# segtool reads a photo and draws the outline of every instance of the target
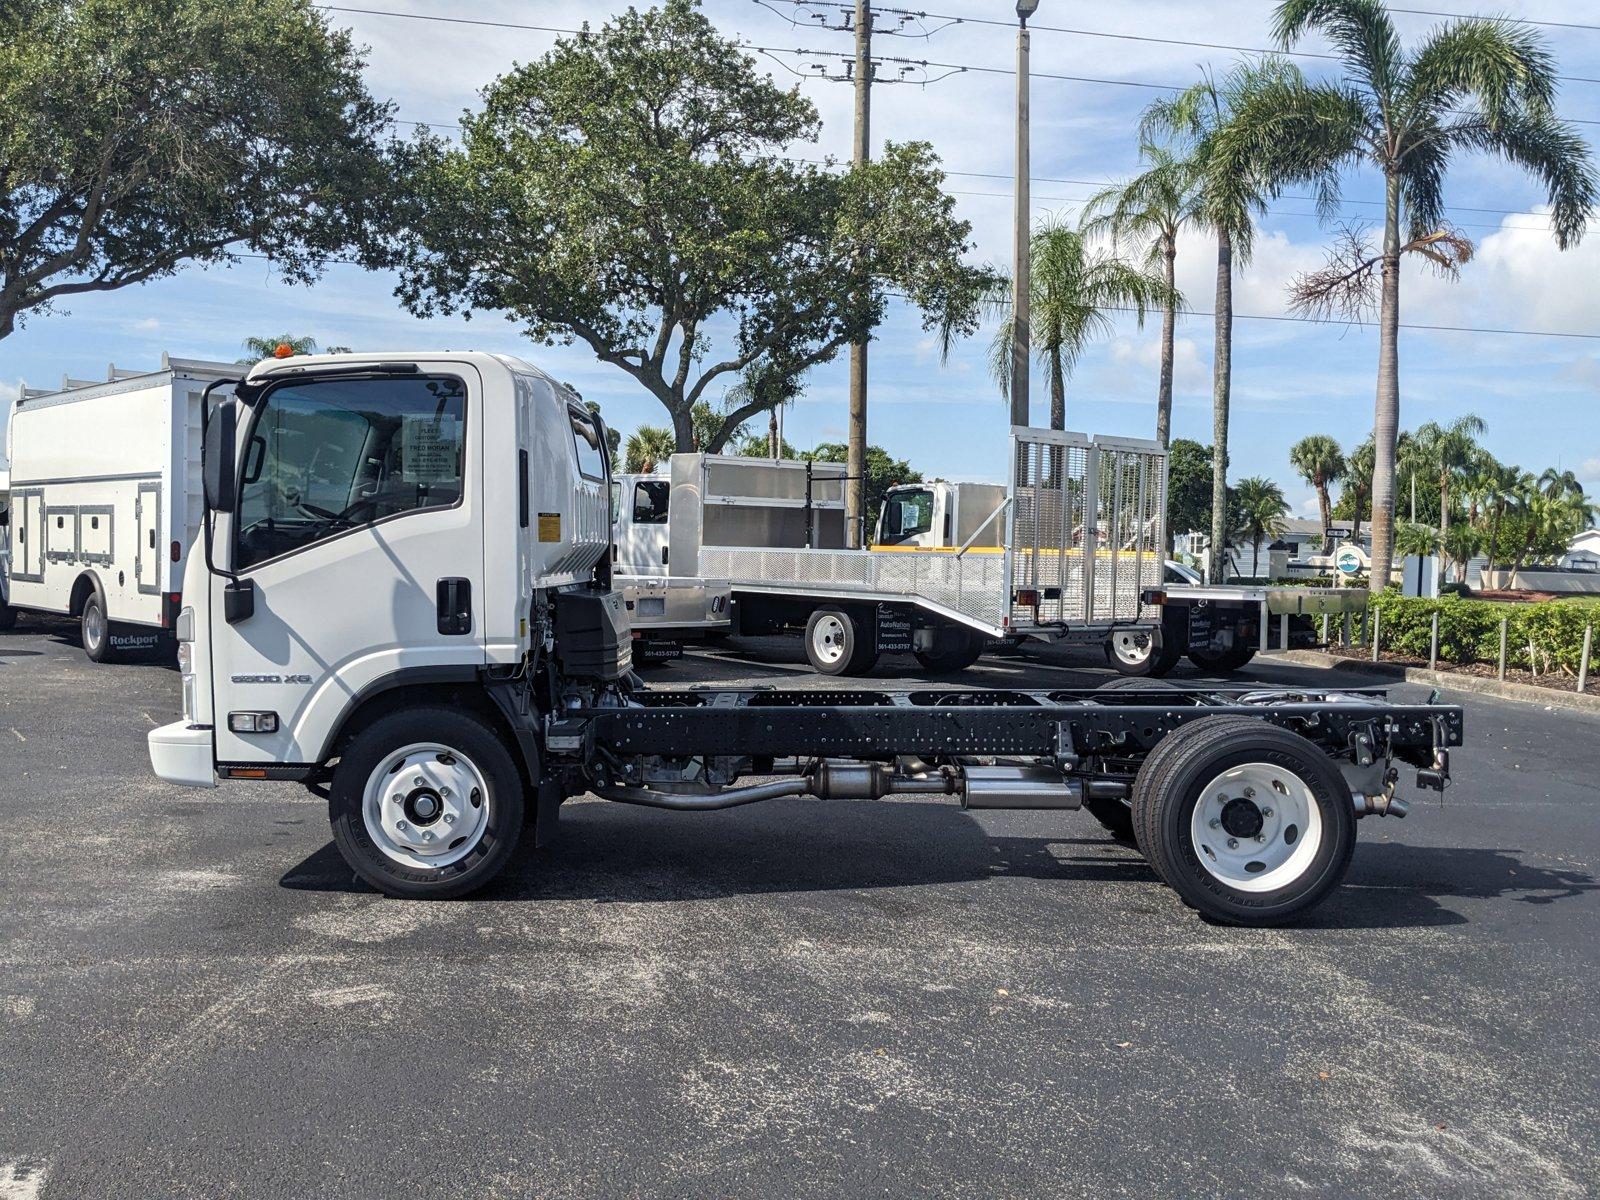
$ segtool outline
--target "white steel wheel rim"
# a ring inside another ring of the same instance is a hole
[[[1322,847],[1324,832],[1321,810],[1308,784],[1296,773],[1268,763],[1244,763],[1219,774],[1208,783],[1196,803],[1191,818],[1191,835],[1199,863],[1208,874],[1230,887],[1247,893],[1264,893],[1286,886],[1304,875]]]
[[[1112,643],[1113,650],[1120,661],[1133,665],[1141,664],[1149,659],[1153,651],[1153,638],[1148,632],[1124,631],[1113,634]]]
[[[404,866],[437,869],[456,863],[471,853],[481,841],[488,824],[491,796],[482,772],[465,754],[443,744],[421,743],[405,746],[385,756],[370,774],[363,794],[362,813],[366,831],[381,853]]]
[[[844,658],[847,633],[844,621],[838,616],[827,614],[819,618],[813,627],[812,636],[813,649],[819,661],[826,665],[833,665]]]
[[[91,600],[85,611],[84,624],[86,640],[90,646],[97,647],[102,643],[106,634],[106,624],[103,612],[98,604]]]

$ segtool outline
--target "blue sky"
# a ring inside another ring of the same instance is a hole
[[[229,268],[192,269],[140,288],[78,298],[64,312],[35,317],[0,345],[0,404],[25,380],[32,387],[156,363],[161,355],[233,359],[244,337],[290,331],[365,349],[480,348],[521,354],[577,385],[623,431],[665,417],[656,401],[580,347],[539,347],[497,313],[421,322],[399,308],[387,276],[335,264],[313,288],[288,286],[265,261],[245,260]],[[1497,455],[1536,471],[1559,462],[1600,490],[1600,340],[1407,331],[1402,336],[1402,421],[1408,426],[1474,411],[1488,423],[1487,443]],[[1403,321],[1600,335],[1600,228],[1574,252],[1556,252],[1532,181],[1492,159],[1462,158],[1451,174],[1446,197],[1454,219],[1478,244],[1478,255],[1454,284],[1414,271],[1405,282]],[[1370,429],[1377,345],[1372,329],[1240,320],[1234,348],[1233,475],[1264,474],[1279,479],[1300,516],[1315,511],[1312,493],[1287,466],[1287,447],[1307,432],[1328,432],[1350,447]],[[871,355],[870,438],[934,476],[999,480],[1004,474],[1006,411],[983,365],[989,330],[962,345],[945,365],[914,314],[897,308],[878,334]],[[1091,6],[1044,0],[1034,24],[1070,26],[1079,33],[1037,31],[1032,42],[1035,72],[1185,86],[1205,63],[1223,70],[1238,57],[1229,51],[1093,36],[1082,31],[1265,47],[1272,0],[1123,0]],[[977,257],[1003,265],[1009,257],[1012,77],[969,70],[923,87],[905,84],[875,88],[873,140],[928,139],[942,156],[962,214],[973,223]],[[555,34],[333,11],[367,48],[369,86],[409,121],[452,121],[496,75],[547,50]],[[1135,167],[1137,114],[1160,89],[1036,78],[1033,86],[1035,211],[1073,217],[1091,182],[1124,176]],[[1069,428],[1136,436],[1153,435],[1158,323],[1140,330],[1127,318],[1085,356],[1068,388]],[[1309,215],[1309,203],[1284,198],[1264,221],[1254,259],[1235,285],[1239,313],[1282,315],[1285,285],[1297,272],[1317,266],[1332,235]],[[560,0],[374,0],[359,7],[575,28],[623,6]],[[879,37],[880,54],[1004,69],[1013,65],[1010,29],[927,20],[928,37]],[[788,24],[789,0],[707,0],[706,11],[725,32],[762,46],[849,50],[848,34]],[[1210,318],[1194,317],[1180,322],[1174,435],[1210,441]],[[844,438],[846,369],[844,357],[814,371],[785,428],[796,445]],[[798,85],[822,110],[821,144],[792,148],[798,156],[849,155],[851,92],[845,84],[795,76],[771,57],[760,59],[778,79]],[[1600,80],[1600,29],[1546,28],[1562,74]],[[1196,309],[1211,309],[1212,247],[1197,235],[1180,247],[1180,285]],[[1568,0],[1525,0],[1499,9],[1525,18],[1600,24],[1600,6]],[[1560,107],[1585,133],[1600,132],[1600,82],[1567,82]],[[942,0],[931,8],[953,16],[1007,18],[1010,0]],[[1346,183],[1347,218],[1376,216],[1374,178],[1356,175]],[[1415,38],[1439,18],[1396,13],[1403,37]],[[1035,421],[1045,421],[1043,380],[1034,383]],[[1425,6],[1473,11],[1467,0]],[[1328,65],[1307,57],[1300,64],[1316,75]]]

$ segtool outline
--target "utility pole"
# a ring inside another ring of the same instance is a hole
[[[1030,248],[1031,218],[1029,121],[1030,117],[1029,59],[1030,37],[1026,19],[1038,8],[1038,0],[1017,0],[1016,9],[1019,21],[1017,46],[1016,137],[1016,157],[1014,199],[1014,282],[1010,378],[1011,424],[1018,426],[1028,426],[1030,414],[1029,377],[1031,276]]]
[[[846,501],[846,547],[855,548],[862,546],[862,530],[865,514],[864,492],[866,470],[868,346],[869,335],[850,347]],[[871,87],[874,70],[871,54],[872,15],[869,0],[856,0],[854,25],[855,41],[854,79],[855,93],[855,118],[852,163],[859,168],[868,161],[871,153],[870,124]]]

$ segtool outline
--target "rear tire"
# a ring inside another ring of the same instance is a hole
[[[914,655],[925,672],[936,675],[960,672],[976,663],[987,649],[987,639],[975,631],[966,628],[946,627],[935,631],[935,648],[930,651],[915,651]]]
[[[1142,767],[1135,785],[1132,814],[1137,842],[1158,875],[1188,903],[1217,922],[1256,926],[1280,925],[1321,901],[1344,877],[1354,848],[1356,823],[1350,792],[1344,778],[1319,747],[1299,735],[1253,718],[1222,717],[1202,719],[1164,738]]]
[[[1109,797],[1086,796],[1082,805],[1106,830],[1117,841],[1136,846],[1137,841],[1133,819],[1131,798],[1127,800]],[[1160,679],[1124,676],[1113,679],[1095,688],[1096,693],[1135,693],[1143,698],[1144,702],[1155,703],[1163,692],[1173,692],[1179,690],[1172,684]],[[1131,699],[1118,703],[1140,703],[1139,699]],[[1149,693],[1156,693],[1155,697],[1149,697]]]
[[[1160,677],[1170,672],[1181,657],[1181,651],[1164,643],[1159,630],[1117,630],[1106,643],[1107,661],[1122,675],[1140,677]]]
[[[855,676],[871,671],[877,660],[876,646],[869,639],[870,632],[856,616],[842,608],[823,608],[813,612],[807,622],[804,637],[807,658],[814,670],[821,674],[832,676]]]
[[[80,616],[81,639],[84,651],[89,660],[98,664],[113,661],[115,656],[111,646],[110,625],[103,596],[97,585],[86,598]]]
[[[487,885],[504,869],[519,840],[525,813],[524,781],[509,750],[491,726],[470,711],[434,707],[402,710],[380,718],[356,735],[344,750],[328,791],[330,820],[337,848],[354,872],[384,894],[404,899],[446,899],[464,896]]]
[[[1253,659],[1256,653],[1256,647],[1237,644],[1219,653],[1191,649],[1188,653],[1188,657],[1194,665],[1202,670],[1214,673],[1225,674],[1241,669]]]

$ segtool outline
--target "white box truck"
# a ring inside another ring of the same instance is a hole
[[[9,559],[6,601],[10,612],[36,612],[78,618],[88,658],[101,663],[122,652],[155,648],[171,632],[179,607],[185,556],[196,537],[203,512],[200,478],[203,431],[202,398],[209,384],[238,373],[237,365],[164,357],[159,370],[138,372],[111,367],[104,381],[64,379],[59,391],[24,389],[13,410],[8,433],[10,466]]]
[[[850,800],[919,793],[979,809],[1088,809],[1150,858],[1159,877],[1209,918],[1254,926],[1281,923],[1321,901],[1346,872],[1362,815],[1404,815],[1397,763],[1416,767],[1418,787],[1443,789],[1464,719],[1460,706],[1391,702],[1377,689],[1170,687],[1120,678],[1110,690],[646,689],[632,672],[628,615],[611,581],[609,476],[604,425],[552,378],[517,360],[479,352],[314,356],[256,365],[207,423],[204,484],[208,515],[187,561],[178,631],[183,717],[148,734],[153,771],[170,783],[212,788],[218,779],[301,781],[327,800],[336,847],[358,875],[391,896],[458,897],[490,884],[512,859],[529,824],[536,845],[552,837],[564,799],[588,793],[609,801],[676,811],[715,810],[785,797]]]

